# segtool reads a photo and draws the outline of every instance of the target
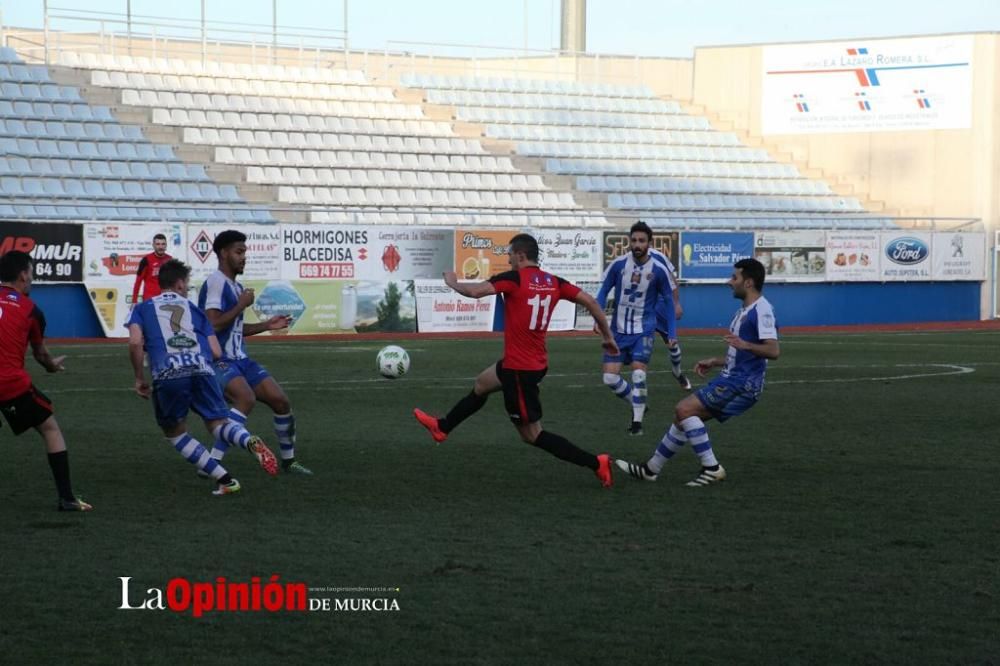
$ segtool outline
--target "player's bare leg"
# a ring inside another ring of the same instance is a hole
[[[611,468],[611,458],[606,454],[595,455],[581,449],[565,438],[557,434],[543,429],[540,421],[526,424],[514,424],[523,441],[543,450],[560,459],[592,470],[601,482],[603,487],[610,487],[614,484]]]
[[[71,484],[67,449],[63,435],[54,416],[50,416],[44,421],[34,428],[42,437],[44,441],[49,465],[56,485],[59,498],[57,508],[61,511],[89,511],[93,508],[90,504],[75,496],[72,490]]]
[[[256,403],[256,396],[254,391],[243,377],[235,377],[226,385],[224,391],[226,400],[235,408],[241,412],[245,417],[249,415]]]
[[[414,416],[430,433],[435,442],[443,442],[451,431],[466,419],[478,411],[485,405],[489,395],[501,390],[502,386],[496,371],[496,365],[494,364],[480,372],[475,381],[472,391],[457,402],[444,418],[438,418],[430,415],[418,408],[414,408]]]
[[[271,377],[267,377],[253,388],[255,399],[266,404],[270,408],[273,414],[273,423],[275,434],[279,444],[283,472],[303,475],[313,475],[311,471],[296,460],[295,454],[296,434],[295,419],[289,399],[279,384]]]

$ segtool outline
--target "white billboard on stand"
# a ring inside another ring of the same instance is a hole
[[[846,132],[863,132],[964,129],[971,126],[973,37],[969,35],[942,36],[895,39],[860,39],[847,42],[827,42],[765,46],[762,53],[761,127],[764,135]]]
[[[970,280],[984,280],[986,276],[986,237],[984,233],[939,232],[933,234],[932,255],[932,278],[937,281]]]

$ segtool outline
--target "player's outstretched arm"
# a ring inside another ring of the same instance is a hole
[[[731,333],[724,336],[724,341],[737,349],[748,351],[757,356],[770,360],[777,360],[780,355],[780,349],[778,340],[774,339],[767,339],[758,344],[749,342]]]
[[[63,363],[65,356],[53,357],[43,342],[40,342],[32,344],[32,351],[34,359],[49,373],[55,373],[65,370]]]
[[[132,293],[132,302],[133,308],[138,302],[138,297],[141,285],[144,279],[148,263],[144,256],[140,261],[136,274],[135,280]]]
[[[475,283],[459,283],[456,272],[450,271],[443,274],[445,283],[456,292],[464,296],[477,299],[496,294],[496,289],[493,283],[486,281]]]
[[[292,315],[274,315],[266,321],[252,324],[244,323],[243,329],[243,333],[245,337],[256,335],[263,332],[286,329],[291,325]]]
[[[602,346],[607,350],[609,354],[615,355],[619,353],[617,345],[615,342],[603,308],[590,294],[584,291],[580,291],[573,299],[573,302],[586,308],[593,318],[595,322],[596,331],[602,336]]]
[[[697,375],[704,378],[707,375],[708,371],[715,367],[721,367],[725,365],[725,360],[715,357],[700,360],[694,365],[694,370]]]
[[[151,393],[150,386],[146,381],[143,369],[144,343],[144,338],[141,326],[138,324],[129,324],[129,340],[128,344],[129,352],[129,357],[134,373],[134,389],[139,396],[147,400]]]

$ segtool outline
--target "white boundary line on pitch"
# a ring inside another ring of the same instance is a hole
[[[855,377],[791,380],[768,380],[764,385],[843,383],[878,381],[891,381],[944,376],[969,374],[975,372],[975,366],[986,365],[1000,365],[1000,363],[985,362],[960,365],[939,363],[919,364],[801,366],[791,366],[786,369],[904,368],[945,368],[946,372],[937,372],[867,377]],[[321,381],[308,380],[280,382],[283,386],[307,386],[314,391],[357,391],[359,385],[365,385],[366,390],[388,390],[403,386],[436,389],[466,388],[475,378],[438,377],[434,378],[402,378],[394,381],[382,378],[348,379]],[[106,388],[85,387],[87,388],[46,389],[46,393],[52,394],[133,391],[132,387]],[[557,379],[590,376],[596,376],[596,372],[580,373],[549,373],[546,378]],[[565,388],[598,388],[604,386],[596,381],[592,384],[572,384]],[[651,370],[646,374],[668,374],[669,370]],[[441,384],[431,384],[427,382],[441,382]]]

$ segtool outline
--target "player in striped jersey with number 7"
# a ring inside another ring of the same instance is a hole
[[[461,295],[476,299],[503,293],[505,322],[503,358],[480,373],[471,392],[460,400],[444,418],[436,418],[418,409],[413,410],[415,417],[430,433],[436,442],[441,442],[463,421],[484,406],[490,394],[502,391],[507,412],[523,441],[566,461],[593,470],[604,487],[613,485],[611,458],[606,454],[595,455],[579,448],[560,435],[543,429],[541,423],[542,409],[539,397],[539,385],[547,371],[546,334],[551,317],[559,300],[568,300],[583,306],[592,314],[602,339],[602,345],[608,353],[617,354],[618,350],[604,313],[594,298],[566,280],[541,270],[538,265],[539,248],[536,239],[527,233],[512,237],[508,253],[510,270],[485,281],[461,284],[453,271],[444,274],[445,283]]]

